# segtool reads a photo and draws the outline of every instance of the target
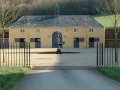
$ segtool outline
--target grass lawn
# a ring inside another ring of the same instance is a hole
[[[119,68],[115,67],[98,67],[98,70],[108,76],[120,82],[120,66]]]
[[[0,90],[13,90],[13,89],[16,84],[24,75],[24,73],[30,69],[29,67],[0,67]]]
[[[112,27],[113,27],[113,21],[115,21],[115,16],[113,15],[108,15],[104,16],[94,16],[94,19],[100,23],[102,25],[107,28]],[[120,26],[120,20],[118,20],[119,21],[117,25],[118,26]],[[117,18],[119,18],[120,19],[120,15],[119,14]]]

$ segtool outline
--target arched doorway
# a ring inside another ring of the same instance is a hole
[[[52,48],[58,48],[58,46],[60,46],[61,49],[63,46],[62,42],[63,43],[62,37],[62,33],[57,31],[53,33],[52,36]],[[58,44],[59,44],[59,45],[58,45]]]

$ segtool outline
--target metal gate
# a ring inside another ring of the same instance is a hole
[[[97,66],[106,66],[111,67],[120,66],[120,56],[119,55],[120,51],[120,47],[119,49],[120,45],[120,44],[116,44],[116,48],[114,43],[109,43],[109,47],[108,45],[106,48],[104,43],[97,43]]]
[[[4,67],[3,66],[5,67],[12,66],[30,66],[30,43],[22,43],[23,47],[24,48],[20,48],[18,45],[18,43],[9,43],[9,47],[7,48],[3,48],[5,47],[0,48],[0,67]],[[2,46],[2,43],[0,43],[0,46]]]

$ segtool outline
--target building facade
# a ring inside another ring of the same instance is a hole
[[[106,28],[105,31],[105,46],[108,47],[113,47],[115,43],[115,33],[113,29],[114,28]],[[117,41],[116,39],[117,43],[117,47],[119,47],[120,49],[120,31],[117,36]]]
[[[90,16],[74,15],[68,15],[56,16],[50,15],[52,16],[24,16],[22,17],[10,28],[9,33],[9,43],[17,43],[18,47],[23,47],[23,43],[31,43],[31,48],[57,48],[58,46],[58,45],[62,48],[92,48],[96,47],[97,42],[105,42],[105,31],[103,26],[102,26],[95,20]]]
[[[115,36],[114,25],[115,21],[114,23],[115,17],[115,15],[109,15],[105,16],[95,16],[94,19],[102,25],[105,29],[105,46],[106,48],[110,47],[111,48],[115,47]],[[118,34],[117,35],[117,41],[116,39],[117,43],[117,47],[119,47],[120,49],[120,22],[118,19],[116,26],[117,30],[119,30]]]

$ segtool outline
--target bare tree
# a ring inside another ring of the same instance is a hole
[[[21,10],[19,5],[20,5],[19,1],[21,0],[0,0],[0,31],[2,35],[2,42],[3,56],[3,63],[5,63],[4,58],[4,53],[5,39],[4,41],[5,32],[7,32],[6,29],[7,28],[19,17],[17,16],[21,16],[20,15]]]
[[[112,29],[114,33],[114,37],[115,41],[114,39],[115,49],[115,60],[117,64],[118,62],[117,47],[117,43],[118,35],[120,32],[120,25],[119,27],[120,23],[120,0],[104,0],[104,4],[103,8],[98,8],[99,12],[100,12],[104,15],[113,15],[111,17],[107,18],[106,17],[106,22],[110,24]]]

